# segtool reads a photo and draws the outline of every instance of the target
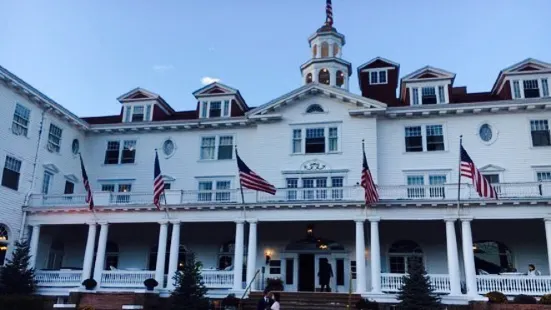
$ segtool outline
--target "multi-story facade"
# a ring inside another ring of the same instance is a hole
[[[328,258],[334,272],[331,287],[338,292],[355,292],[383,301],[392,301],[411,260],[421,260],[430,275],[435,291],[444,295],[444,302],[459,303],[478,298],[487,291],[498,290],[510,295],[523,293],[537,296],[551,291],[551,182],[550,95],[551,65],[534,59],[527,59],[500,71],[491,91],[476,94],[454,85],[455,73],[427,66],[400,78],[398,63],[379,57],[357,67],[361,96],[348,91],[352,65],[341,58],[345,37],[327,23],[309,38],[312,58],[301,67],[304,85],[265,104],[251,108],[237,89],[216,82],[194,92],[198,107],[191,111],[176,111],[159,95],[139,87],[119,97],[120,115],[79,118],[8,71],[0,67],[0,107],[6,126],[0,129],[4,167],[0,192],[0,259],[12,250],[13,241],[28,234],[40,293],[63,296],[80,287],[82,280],[93,277],[98,283],[97,290],[139,290],[147,277],[159,280],[158,291],[165,296],[174,286],[170,278],[185,262],[186,254],[193,252],[203,264],[203,276],[211,296],[224,296],[230,292],[242,292],[250,283],[253,290],[262,288],[265,278],[281,278],[287,291],[313,291],[318,287],[317,272],[321,258]],[[481,199],[467,179],[458,179],[460,135],[473,161],[498,192],[499,200]],[[234,148],[249,167],[278,188],[276,195],[244,190],[242,203]],[[381,201],[365,209],[360,181],[363,143]],[[156,149],[166,185],[162,211],[153,206],[153,165]],[[87,207],[78,154],[83,157],[96,203],[93,212]],[[542,274],[534,278],[523,274],[532,263]]]

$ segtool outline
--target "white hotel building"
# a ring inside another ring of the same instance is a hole
[[[252,289],[262,289],[264,278],[282,278],[286,291],[313,291],[319,287],[317,275],[320,258],[328,258],[334,272],[331,288],[338,292],[354,292],[383,301],[392,301],[411,260],[422,260],[437,293],[444,294],[444,302],[466,302],[494,289],[513,296],[521,293],[537,296],[551,292],[551,182],[550,96],[551,64],[530,58],[501,70],[491,91],[476,94],[454,85],[455,74],[435,67],[424,67],[399,79],[399,64],[378,57],[356,68],[362,95],[348,92],[351,64],[340,57],[345,37],[333,28],[321,27],[308,39],[312,57],[301,67],[303,85],[267,103],[251,108],[237,89],[216,82],[196,91],[197,110],[177,111],[159,95],[139,87],[117,98],[121,105],[121,115],[80,118],[0,66],[0,114],[5,125],[0,127],[2,172],[0,191],[0,265],[13,249],[15,239],[29,237],[40,294],[62,296],[81,287],[82,280],[94,277],[99,291],[133,291],[143,288],[143,280],[154,277],[161,283],[156,290],[164,297],[174,286],[169,280],[191,250],[203,264],[203,277],[212,297],[224,297],[230,292],[242,292],[260,269]],[[499,193],[499,200],[480,199],[467,178],[458,186],[459,135],[467,151]],[[246,190],[242,205],[234,151],[235,145],[248,166],[278,188],[275,196]],[[361,140],[365,140],[367,158],[381,199],[376,205],[364,209],[363,190],[359,185],[362,159]],[[157,147],[166,186],[166,212],[157,210],[152,203],[153,162]],[[87,207],[78,153],[83,155],[96,206],[94,214]],[[524,276],[529,264],[534,264],[542,276]],[[460,187],[460,208],[456,207]]]

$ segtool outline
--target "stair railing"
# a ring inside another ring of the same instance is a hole
[[[257,269],[253,277],[253,278],[248,284],[240,300],[242,301],[250,290],[251,287],[253,282],[257,279],[256,278],[260,272],[260,269]],[[241,301],[239,304],[239,310],[242,310],[243,304]]]
[[[352,293],[353,289],[352,288],[352,272],[350,272],[349,279],[349,287],[348,302],[347,309],[351,309],[351,305]]]

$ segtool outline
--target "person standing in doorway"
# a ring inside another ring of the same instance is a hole
[[[331,290],[330,285],[329,287],[330,280],[333,276],[333,272],[331,266],[326,258],[323,258],[320,262],[319,270],[318,275],[321,288],[320,289],[321,292],[324,292],[324,288],[326,292],[330,292]]]

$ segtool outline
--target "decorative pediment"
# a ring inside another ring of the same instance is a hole
[[[49,172],[56,174],[60,171],[58,167],[54,164],[50,163],[49,164],[45,164],[44,163],[43,168]]]
[[[117,99],[119,102],[138,101],[152,100],[156,100],[160,98],[160,95],[138,87],[118,97]]]
[[[314,171],[329,170],[330,168],[327,163],[324,162],[317,159],[313,159],[305,162],[302,164],[300,170],[310,171]]]
[[[236,89],[218,82],[214,82],[212,83],[207,85],[193,92],[193,95],[197,98],[204,96],[223,95],[236,95],[240,92]]]
[[[382,111],[386,110],[386,104],[373,99],[360,96],[339,88],[317,83],[310,83],[273,100],[250,111],[246,114],[251,118],[263,117],[261,116],[272,113],[284,106],[293,104],[299,102],[304,99],[315,96],[324,96],[336,99],[345,104],[347,104],[354,110],[349,110],[351,114],[358,112],[359,113]]]
[[[479,169],[482,172],[501,172],[506,170],[502,167],[496,165],[490,164],[484,166]]]
[[[530,73],[551,72],[551,64],[537,60],[532,58],[528,58],[507,68],[501,71],[505,74],[510,73]]]
[[[167,175],[163,175],[163,180],[166,182],[171,182],[175,181],[175,178],[172,177]]]
[[[69,174],[64,176],[67,180],[74,183],[78,183],[79,181],[78,177],[73,174]]]
[[[426,66],[403,77],[402,80],[404,82],[413,81],[443,79],[455,79],[455,73],[449,72],[445,70],[429,66]]]
[[[388,67],[394,67],[399,68],[400,65],[397,63],[382,57],[376,57],[358,67],[358,72],[375,68]]]

